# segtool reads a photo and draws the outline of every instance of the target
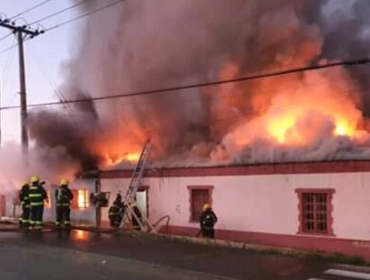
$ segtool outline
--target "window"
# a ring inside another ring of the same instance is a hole
[[[89,194],[88,190],[82,189],[78,189],[80,190],[72,190],[72,191],[74,198],[72,202],[72,209],[85,209],[89,207]]]
[[[51,208],[51,198],[52,200],[51,191],[49,190],[46,191],[48,199],[46,200],[44,206],[45,204],[45,208]]]
[[[318,190],[302,190],[300,189],[296,191],[299,197],[299,210],[300,208],[299,218],[300,224],[298,233],[315,234],[333,235],[332,222],[332,198],[334,191],[329,189],[325,190],[320,189]]]
[[[188,187],[190,194],[190,222],[199,222],[199,218],[203,210],[203,208],[204,204],[208,203],[212,204],[212,196],[211,196],[213,188],[212,186],[190,186]]]

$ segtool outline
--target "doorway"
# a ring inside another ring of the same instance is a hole
[[[148,217],[148,187],[140,187],[137,192],[136,195],[136,202],[139,209],[143,216]]]

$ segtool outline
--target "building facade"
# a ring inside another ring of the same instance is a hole
[[[161,220],[156,227],[163,233],[194,236],[199,232],[199,216],[204,203],[211,203],[219,219],[216,228],[216,238],[220,239],[297,249],[340,253],[370,259],[370,162],[362,161],[348,162],[331,162],[257,165],[232,167],[183,168],[152,170],[147,170],[136,197],[138,206],[153,224]],[[100,213],[90,202],[90,194],[99,190],[110,194],[110,205],[118,191],[125,193],[130,182],[132,170],[101,171],[95,179],[80,179],[70,185],[76,197],[72,206],[72,223],[80,225],[96,225],[96,217],[101,215],[101,225],[108,225],[108,207],[102,208]],[[0,213],[5,212],[10,216],[14,213],[14,206],[11,197],[0,196]],[[54,187],[48,188],[51,201],[45,212],[46,220],[53,221],[55,216]]]
[[[335,252],[364,257],[370,259],[370,162],[324,162],[320,163],[308,163],[230,167],[193,168],[150,170],[146,172],[138,193],[137,201],[139,206],[153,223],[165,216],[170,216],[169,226],[159,225],[162,232],[181,235],[196,236],[199,230],[198,218],[204,203],[211,203],[219,219],[216,228],[216,238],[222,239],[306,250]],[[125,192],[130,180],[131,172],[123,171],[110,171],[100,173],[102,190],[114,194],[120,191]],[[104,223],[108,221],[107,209],[103,209],[102,218]]]

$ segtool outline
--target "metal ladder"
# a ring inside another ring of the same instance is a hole
[[[134,211],[132,207],[132,203],[136,203],[135,200],[138,189],[145,170],[145,165],[150,154],[152,147],[150,140],[148,140],[144,145],[143,149],[140,156],[139,160],[133,172],[129,186],[127,192],[125,196],[124,203],[128,211],[138,222],[142,231],[146,230],[145,224],[147,224],[152,231],[156,233],[154,226],[150,222],[146,216],[141,215],[142,219],[145,223],[141,222],[138,218]]]

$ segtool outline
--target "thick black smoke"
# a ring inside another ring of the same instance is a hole
[[[368,15],[370,5],[367,0],[347,1],[345,10],[336,4],[337,0],[277,0],[273,1],[217,0],[160,0],[154,1],[140,0],[128,1],[91,16],[82,24],[78,47],[68,64],[65,77],[65,98],[76,99],[82,92],[91,97],[103,96],[183,85],[295,67],[317,63],[323,59],[334,60],[348,58],[362,58],[368,54],[370,21]],[[256,108],[264,109],[268,107],[276,89],[267,87],[265,97],[258,82],[194,90],[180,91],[149,96],[91,103],[89,108],[74,107],[71,113],[57,113],[53,111],[33,112],[30,121],[31,133],[38,146],[65,146],[69,155],[81,161],[85,169],[99,166],[103,155],[90,143],[102,142],[116,138],[129,153],[131,148],[151,137],[156,146],[157,160],[168,160],[172,157],[185,164],[196,157],[203,164],[215,149],[224,149],[220,144],[226,135],[239,124],[241,117],[247,114],[258,114]],[[363,92],[369,92],[369,81],[364,79],[365,68],[359,68],[349,72],[363,84]],[[102,0],[92,0],[81,7],[80,13],[85,13],[102,6]],[[362,94],[358,103],[366,116],[369,100],[368,94]],[[287,86],[290,78],[281,78],[281,85]],[[222,94],[234,90],[234,95]],[[107,150],[116,148],[111,145]],[[104,4],[115,1],[107,0]]]
[[[311,22],[319,25],[323,38],[323,46],[322,53],[318,59],[323,58],[333,60],[352,60],[366,58],[370,58],[370,16],[370,2],[365,0],[359,1],[347,1],[343,2],[333,1],[323,1],[318,5],[317,1],[308,1],[310,6],[307,13],[307,17]],[[370,66],[362,66],[360,67],[353,67],[348,70],[351,74],[359,83],[363,88],[361,93],[359,105],[363,112],[365,117],[370,117],[370,79],[368,78]]]

